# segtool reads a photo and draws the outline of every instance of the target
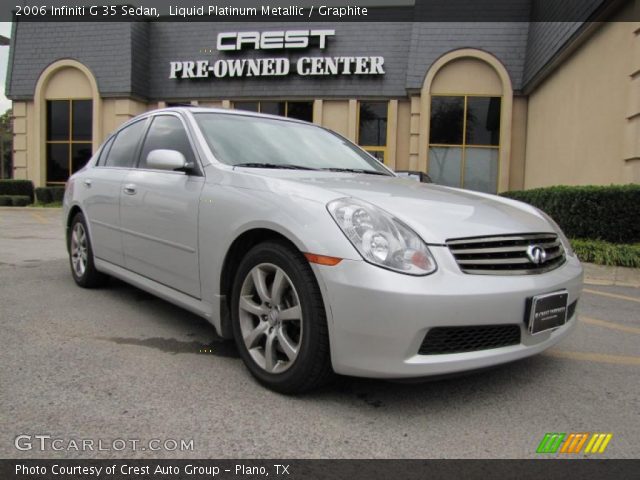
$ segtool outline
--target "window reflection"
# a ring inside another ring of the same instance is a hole
[[[428,172],[435,183],[496,194],[499,162],[501,98],[497,97],[465,95],[467,96],[434,95],[431,101],[431,110],[429,134],[429,165]]]
[[[92,121],[93,107],[92,100],[47,100],[46,105],[46,151],[47,183],[57,184],[66,182],[69,176],[83,167],[92,156],[92,137],[93,125]]]

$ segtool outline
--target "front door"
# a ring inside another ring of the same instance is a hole
[[[177,115],[166,114],[153,117],[142,148],[138,168],[131,170],[122,183],[120,214],[126,268],[146,277],[194,297],[200,298],[200,280],[198,254],[198,213],[200,196],[204,183],[204,176],[188,175],[182,172],[151,170],[146,167],[146,158],[150,151],[158,149],[168,149],[180,151],[188,161],[196,163],[194,152],[185,127]]]

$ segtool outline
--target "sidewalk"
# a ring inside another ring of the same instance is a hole
[[[610,285],[619,286],[640,288],[640,269],[633,268],[604,266],[587,263],[583,263],[584,271],[584,280],[586,284],[599,285]]]

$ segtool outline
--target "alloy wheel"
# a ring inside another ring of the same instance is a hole
[[[284,372],[292,366],[299,354],[302,342],[303,328],[303,316],[298,294],[292,281],[280,267],[266,262],[252,268],[243,281],[238,305],[239,311],[240,328],[244,344],[255,363],[268,373],[277,374]]]
[[[78,278],[83,276],[87,268],[88,256],[88,250],[87,237],[84,226],[79,221],[73,227],[71,239],[71,259],[74,272]]]

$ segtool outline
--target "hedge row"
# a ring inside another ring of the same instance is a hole
[[[34,188],[33,183],[29,180],[22,180],[8,179],[6,180],[0,180],[0,195],[15,196],[28,196],[31,201],[28,203],[33,203],[34,197]]]
[[[26,206],[31,204],[32,202],[29,196],[25,195],[0,195],[0,206]]]
[[[35,189],[35,196],[38,203],[44,204],[48,204],[58,202],[62,202],[64,195],[64,187],[39,187]]]
[[[640,242],[640,185],[635,184],[627,185],[597,186],[560,186],[508,192],[501,194],[507,197],[528,203],[542,210],[552,217],[560,226],[568,237],[596,240],[602,240],[614,243],[627,243],[631,244]]]
[[[614,244],[598,240],[593,240],[573,239],[571,242],[572,247],[581,261],[602,265],[613,266],[618,266],[636,268],[640,268],[640,245]]]

